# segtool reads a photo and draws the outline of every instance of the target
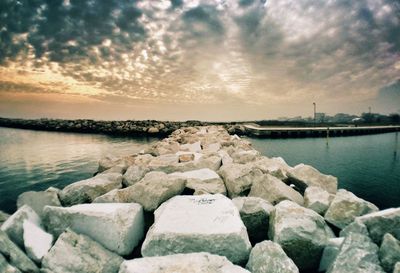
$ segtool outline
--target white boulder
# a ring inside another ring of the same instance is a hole
[[[255,162],[254,164],[265,173],[267,173],[276,177],[281,180],[285,181],[288,177],[288,173],[292,168],[286,163],[284,159],[280,157],[277,157],[269,158],[265,156]]]
[[[201,143],[202,142],[198,141],[197,142],[189,144],[184,144],[180,145],[180,150],[182,151],[186,151],[196,153],[200,153],[202,150]]]
[[[253,161],[257,160],[260,156],[260,152],[259,152],[255,150],[240,150],[232,153],[231,156],[234,162],[235,163],[244,164]]]
[[[133,203],[125,204],[120,203],[118,204],[109,203],[105,204],[82,204],[64,208],[47,206],[45,209],[45,217],[44,222],[48,231],[52,233],[57,237],[68,228],[78,233],[86,235],[90,237],[110,250],[122,255],[126,255],[131,253],[134,247],[138,245],[144,234],[144,227],[143,208],[138,204]]]
[[[142,254],[144,257],[151,256],[160,256],[181,253],[206,252],[227,257],[232,263],[246,263],[251,247],[245,226],[240,218],[239,212],[230,199],[220,194],[215,195],[183,196],[177,196],[171,199],[155,211],[155,222],[148,232],[145,240],[142,246]]]
[[[122,178],[122,182],[125,187],[128,187],[133,185],[142,179],[149,170],[148,168],[143,166],[137,165],[132,165],[127,169]]]
[[[44,207],[48,205],[53,206],[61,206],[57,193],[53,191],[41,191],[37,192],[33,191],[29,191],[23,193],[18,196],[17,203],[17,207],[19,208],[23,206],[23,205],[27,205],[33,209],[40,217],[43,215],[43,211]]]
[[[311,186],[305,190],[304,197],[304,206],[315,211],[316,212],[321,215],[324,215],[326,211],[329,207],[332,200],[333,200],[334,196],[323,189],[319,187]]]
[[[23,224],[23,237],[24,241],[25,251],[30,258],[37,263],[40,264],[42,259],[48,252],[52,246],[53,240],[53,236],[45,231],[41,228],[26,219]]]

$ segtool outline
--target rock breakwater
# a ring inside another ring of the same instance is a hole
[[[281,158],[267,158],[253,149],[250,143],[236,135],[230,135],[223,126],[194,126],[176,129],[171,135],[139,153],[119,158],[102,158],[95,177],[73,183],[63,189],[50,188],[44,192],[25,193],[20,196],[18,210],[12,215],[0,214],[2,223],[0,234],[0,272],[126,273],[189,272],[242,272],[265,273],[326,272],[330,273],[365,272],[397,272],[400,267],[400,207],[380,211],[375,205],[339,188],[337,179],[306,165],[290,166]]]

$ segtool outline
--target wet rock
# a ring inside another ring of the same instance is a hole
[[[367,228],[361,221],[356,218],[353,222],[348,225],[343,229],[340,232],[340,237],[344,237],[348,236],[351,232],[356,233],[362,234],[366,236],[369,236],[369,233]]]
[[[355,273],[384,273],[384,271],[381,267],[379,261],[377,251],[378,253],[378,247],[372,242],[370,238],[361,234],[355,233],[350,233],[345,239],[335,260],[327,272],[330,273],[346,273],[350,272]]]
[[[37,263],[40,264],[42,259],[48,252],[52,246],[53,240],[53,236],[45,231],[41,228],[34,224],[29,221],[25,220],[23,224],[23,236],[25,251],[30,258]]]
[[[237,197],[232,200],[235,205],[239,211],[241,219],[245,225],[251,242],[256,243],[268,239],[269,215],[274,209],[273,205],[261,198],[255,197]]]
[[[332,238],[328,240],[327,244],[324,249],[323,252],[320,262],[318,272],[323,272],[327,271],[335,260],[340,250],[340,248],[344,240],[344,238]]]
[[[263,242],[256,244],[254,248],[251,251],[248,263],[247,262],[246,268],[253,273],[298,273],[299,271],[297,267],[292,260],[288,257],[279,244],[275,243],[271,241],[263,241]]]
[[[259,197],[269,202],[274,205],[284,200],[290,200],[300,205],[303,205],[304,201],[300,193],[299,193],[289,186],[288,186],[283,182],[277,178],[273,176],[268,174],[263,174],[264,179],[260,179],[253,182],[249,195],[255,197]]]
[[[48,231],[52,233],[57,237],[68,228],[70,228],[77,233],[86,235],[98,242],[108,249],[122,255],[129,255],[143,237],[144,233],[144,223],[142,206],[132,203],[129,204],[82,204],[66,208],[49,206],[45,208],[45,217],[44,222]]]
[[[0,230],[0,254],[4,257],[6,257],[7,262],[12,266],[18,269],[24,273],[32,273],[39,272],[39,268],[23,253],[17,245],[12,242],[4,231]]]
[[[330,175],[326,175],[321,173],[317,170],[309,165],[300,164],[291,169],[288,173],[288,178],[289,182],[295,185],[300,189],[304,191],[307,187],[312,186],[316,186],[322,188],[330,193],[335,194],[337,190],[338,181],[336,177]]]
[[[117,273],[119,269],[120,265],[123,261],[121,257],[106,249],[96,242],[84,235],[79,235],[69,230],[67,231],[60,235],[60,236],[48,254],[43,258],[42,265],[42,269],[44,273],[75,273],[79,272],[92,273]]]
[[[399,239],[400,237],[400,208],[392,208],[372,213],[356,218],[359,220],[368,228],[369,234],[371,238],[376,244],[380,245],[382,241],[383,237],[386,233],[390,233]]]
[[[33,209],[26,205],[24,205],[19,209],[5,221],[1,227],[1,230],[5,231],[11,240],[22,249],[24,248],[23,231],[23,224],[25,220],[30,221],[38,226],[42,225],[39,217]]]
[[[375,205],[356,196],[352,193],[344,189],[340,189],[335,196],[330,206],[326,212],[325,217],[326,221],[332,224],[341,229],[345,228],[349,224],[357,217],[373,212],[380,211]]]
[[[214,195],[186,196],[177,196],[162,205],[155,212],[155,221],[153,225],[149,230],[142,246],[142,255],[146,257],[149,256],[161,256],[179,253],[207,252],[227,257],[231,262],[240,264],[246,262],[251,248],[245,226],[240,218],[238,210],[233,204],[231,200],[220,194]]]
[[[16,268],[8,263],[4,256],[1,253],[0,256],[0,272],[5,273],[21,273],[21,271]]]
[[[33,191],[29,191],[23,193],[18,196],[17,205],[18,208],[20,208],[24,205],[28,205],[30,207],[41,217],[43,214],[43,210],[46,205],[55,206],[61,206],[57,193],[53,191],[43,191],[37,192]]]
[[[389,233],[388,233],[384,235],[382,243],[379,250],[379,256],[381,263],[382,267],[384,268],[386,272],[392,272],[394,269],[396,262],[400,262],[400,241],[395,238],[394,236]]]
[[[91,203],[95,198],[104,194],[114,189],[121,188],[122,186],[122,175],[115,173],[110,173],[106,174],[100,174],[92,178],[80,181],[74,183],[69,185],[62,190],[59,195],[61,201],[64,206],[70,206],[82,203]]]
[[[304,206],[315,211],[316,212],[321,215],[324,215],[328,208],[329,208],[330,204],[334,197],[334,196],[330,194],[326,191],[318,187],[310,186],[312,187],[308,187],[305,191],[304,198]]]
[[[304,208],[293,202],[285,200],[275,206],[275,210],[271,213],[270,218],[269,237],[275,242],[281,245],[285,252],[296,264],[300,271],[314,270],[318,268],[323,249],[332,235],[327,228],[326,224],[322,216],[321,216],[312,210]]]
[[[123,176],[122,181],[123,185],[126,187],[132,186],[133,185],[139,181],[144,177],[146,173],[150,171],[147,167],[135,165],[133,165],[128,168]]]
[[[203,273],[207,272],[214,273],[250,273],[250,272],[238,266],[232,264],[229,260],[224,257],[203,252],[198,253],[179,254],[157,257],[148,257],[124,261],[121,266],[119,273],[152,273],[177,272]]]

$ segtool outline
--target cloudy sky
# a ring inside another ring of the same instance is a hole
[[[0,116],[15,117],[48,117],[109,119],[236,120],[267,119],[283,116],[312,115],[312,101],[317,103],[318,111],[333,114],[339,112],[359,114],[371,107],[374,112],[392,113],[400,110],[400,1],[394,0],[149,0],[1,0],[0,5]]]

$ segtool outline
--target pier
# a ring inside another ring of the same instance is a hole
[[[293,138],[316,137],[325,137],[348,136],[360,135],[375,134],[392,132],[396,132],[400,131],[400,126],[391,125],[385,126],[352,126],[330,127],[264,127],[258,126],[251,124],[244,125],[246,131],[246,135],[250,136],[266,138]]]

